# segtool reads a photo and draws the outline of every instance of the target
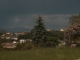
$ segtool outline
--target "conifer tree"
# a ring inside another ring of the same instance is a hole
[[[47,40],[46,34],[46,30],[45,26],[43,22],[43,20],[41,16],[39,16],[37,20],[36,18],[37,22],[36,20],[36,26],[34,26],[33,30],[32,28],[32,32],[33,38],[32,36],[33,42],[34,43],[38,45],[45,43]]]

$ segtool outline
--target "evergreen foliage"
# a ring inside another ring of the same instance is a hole
[[[32,30],[32,36],[33,34],[32,40],[33,38],[33,43],[34,43],[38,45],[45,43],[47,40],[46,33],[46,29],[41,16],[39,16],[36,22],[36,26],[34,26],[34,28]]]

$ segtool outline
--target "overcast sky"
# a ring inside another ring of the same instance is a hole
[[[45,23],[43,24],[45,24],[47,29],[49,29],[60,30],[61,28],[65,29],[66,27],[67,26],[68,26],[69,19],[72,15],[79,14],[80,12],[80,0],[0,0],[0,29],[4,29],[10,31],[22,31],[20,30],[24,31],[27,30],[31,30],[35,24],[35,22],[39,15],[41,15]]]

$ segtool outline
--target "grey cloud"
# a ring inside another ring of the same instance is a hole
[[[51,28],[52,29],[53,28],[54,29],[67,28],[65,27],[69,25],[69,18],[73,15],[69,14],[54,14],[52,15],[43,15],[45,23],[47,27],[47,28]]]
[[[69,21],[69,17],[72,15],[68,14],[59,14],[47,15],[43,14],[40,16],[42,16],[45,26],[46,24],[46,28],[48,28],[54,29],[55,28],[56,29],[65,28],[65,26],[67,26]],[[16,20],[12,18],[12,22],[13,21],[10,25],[10,27],[19,28],[29,28],[30,29],[34,27],[35,25],[36,20],[39,15],[37,14],[32,14],[34,15],[30,15],[25,18],[22,17],[22,20],[20,16],[20,19],[16,19],[19,21],[14,21]]]

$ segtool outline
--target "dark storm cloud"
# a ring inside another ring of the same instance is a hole
[[[25,28],[29,28],[31,29],[34,24],[34,19],[35,21],[39,14],[42,15],[43,19],[44,17],[45,22],[47,25],[47,27],[51,28],[58,29],[65,26],[65,24],[66,26],[69,20],[69,17],[73,14],[79,14],[80,12],[80,6],[79,8],[80,4],[80,0],[0,0],[0,27],[3,28],[19,28],[23,27]],[[67,15],[71,15],[69,16],[67,18]],[[57,23],[52,23],[52,22],[56,22]],[[60,23],[63,22],[65,23]],[[57,14],[59,15],[56,15]],[[55,27],[52,27],[53,26]]]
[[[79,3],[80,1],[78,0],[77,1],[75,0],[71,1],[73,0],[48,0],[50,1],[46,0],[1,0],[0,3],[0,8],[1,6],[0,13],[1,13],[3,17],[4,16],[8,15],[6,16],[10,15],[9,16],[13,15],[17,14],[15,15],[26,14],[40,13],[48,14],[52,14],[56,13],[54,14],[58,13],[62,13],[61,14],[65,13],[69,13],[67,14],[72,13],[74,12],[75,14],[75,10],[77,13],[77,9],[79,12],[80,7],[79,6],[80,4]]]

